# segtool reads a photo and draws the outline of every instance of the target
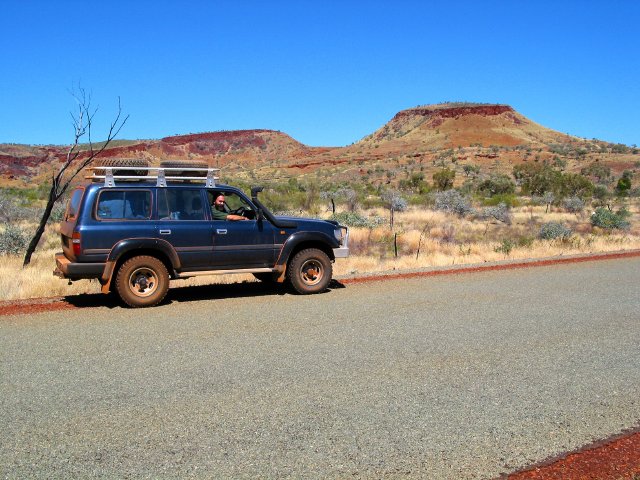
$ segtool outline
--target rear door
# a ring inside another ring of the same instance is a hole
[[[105,261],[109,253],[115,244],[121,240],[131,238],[155,238],[155,225],[152,219],[152,191],[148,188],[105,188],[98,191],[91,215],[82,214],[83,222],[79,229],[82,237],[84,261]],[[89,203],[85,201],[85,206]]]

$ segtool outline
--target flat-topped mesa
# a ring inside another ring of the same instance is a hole
[[[437,116],[443,118],[453,118],[467,115],[494,116],[509,112],[515,112],[513,108],[507,105],[492,104],[480,105],[461,105],[463,106],[453,105],[449,106],[445,104],[444,105],[422,106],[403,110],[397,113],[393,119],[394,120],[410,117],[420,116],[429,117]]]

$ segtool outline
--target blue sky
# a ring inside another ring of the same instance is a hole
[[[120,96],[124,112],[131,116],[118,138],[139,139],[208,131],[261,128],[280,130],[311,146],[346,146],[376,130],[401,109],[447,101],[469,101],[508,104],[537,123],[570,134],[632,145],[640,142],[640,1],[618,1],[352,1],[63,1],[1,0],[0,11],[0,142],[39,144],[67,144],[73,139],[69,113],[76,108],[69,91],[79,84],[92,94],[92,105],[99,107],[93,131],[94,140],[103,138]]]

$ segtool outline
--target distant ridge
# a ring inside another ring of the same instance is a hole
[[[380,183],[392,183],[416,169],[426,175],[443,163],[443,158],[449,158],[454,168],[459,168],[463,162],[479,164],[487,170],[509,172],[515,164],[530,161],[554,161],[560,157],[568,169],[579,170],[585,162],[594,161],[608,162],[614,172],[633,167],[640,158],[631,148],[595,140],[587,140],[561,133],[537,124],[519,113],[509,105],[462,102],[448,102],[434,105],[422,105],[399,111],[383,126],[354,144],[344,147],[313,147],[302,144],[285,133],[267,129],[240,130],[196,133],[165,137],[157,140],[119,141],[104,151],[104,158],[144,158],[154,165],[164,159],[193,160],[222,168],[225,174],[236,179],[252,180],[312,176],[320,176],[336,182],[351,182],[359,178]],[[0,178],[3,184],[24,185],[39,181],[38,177],[64,159],[67,149],[62,146],[41,147],[0,143]]]

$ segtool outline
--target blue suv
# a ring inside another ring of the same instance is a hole
[[[327,288],[332,276],[332,263],[335,259],[348,256],[348,228],[332,221],[274,216],[257,198],[261,188],[253,187],[250,199],[240,189],[216,183],[216,169],[186,168],[147,168],[141,173],[140,168],[126,167],[94,167],[89,183],[79,186],[72,192],[60,229],[63,252],[57,253],[55,275],[69,280],[98,279],[104,293],[115,291],[125,303],[132,307],[154,306],[163,300],[168,290],[170,279],[183,279],[199,275],[241,273],[251,273],[261,281],[288,282],[300,294],[320,293]]]

